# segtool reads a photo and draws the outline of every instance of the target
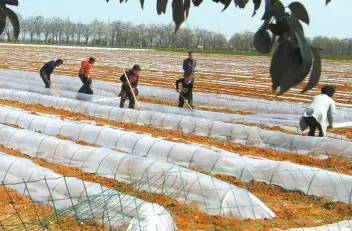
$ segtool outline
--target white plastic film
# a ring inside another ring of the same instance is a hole
[[[27,92],[12,90],[0,89],[0,98],[12,100],[16,100],[23,103],[38,104],[71,111],[120,122],[125,122],[151,126],[157,128],[182,131],[183,133],[201,136],[204,136],[218,140],[226,140],[230,142],[249,145],[283,151],[294,152],[301,154],[340,156],[351,159],[352,143],[344,140],[340,140],[327,137],[322,138],[318,137],[305,137],[297,135],[292,135],[276,131],[270,131],[250,126],[232,124],[186,116],[156,112],[148,111],[139,111],[108,106],[104,106],[92,103],[70,99],[51,96],[46,96]]]
[[[228,109],[236,111],[250,111],[256,113],[281,114],[292,114],[301,115],[305,107],[305,104],[279,101],[273,101],[262,99],[255,99],[251,98],[220,94],[208,93],[202,93],[196,92],[194,95],[194,101],[198,104],[213,107]],[[153,86],[140,86],[140,95],[146,97],[171,101],[176,101],[178,98],[178,93],[172,90]],[[53,81],[60,89],[78,91],[79,87],[81,83],[78,77],[58,76],[53,75]],[[7,77],[13,80],[14,78],[24,80],[34,80],[40,82],[41,80],[38,73],[9,70],[0,70],[0,79]],[[118,83],[107,82],[98,80],[94,81],[94,89],[97,93],[105,95],[114,95],[119,92],[120,86],[118,78],[117,79]],[[346,115],[345,119],[352,120],[352,108],[339,109],[339,113]],[[39,83],[39,86],[43,86],[43,83]]]
[[[120,99],[115,95],[119,90],[120,86],[106,82],[100,81],[98,85],[101,87],[97,89],[94,96],[77,93],[77,88],[80,84],[80,80],[69,77],[65,77],[61,76],[58,81],[63,83],[56,86],[59,89],[51,89],[43,88],[43,82],[36,76],[32,76],[32,72],[24,83],[24,77],[20,75],[7,77],[1,76],[0,79],[0,87],[3,88],[23,90],[35,93],[58,96],[73,99],[77,99],[97,103],[101,105],[114,106],[119,106]],[[156,111],[166,113],[183,115],[207,119],[216,121],[229,122],[241,122],[257,124],[265,124],[269,125],[273,124],[278,125],[299,127],[298,122],[305,106],[306,105],[300,104],[295,105],[298,110],[290,115],[288,110],[283,114],[274,113],[274,111],[263,113],[264,112],[256,109],[259,114],[249,115],[231,114],[198,110],[192,110],[162,105],[143,103],[140,109],[147,111]],[[349,116],[352,111],[347,109],[339,109],[339,113],[335,116],[334,123],[334,127],[352,127],[352,117]],[[247,98],[245,105],[253,104],[261,101],[260,99],[256,99],[251,102]],[[268,107],[272,104],[276,105],[276,103],[272,101],[265,101]],[[150,87],[146,87],[145,91],[150,91]],[[289,106],[281,105],[282,107],[286,108]],[[0,74],[2,73],[0,69]]]
[[[51,163],[80,168],[82,172],[93,173],[102,176],[129,183],[139,190],[150,192],[161,193],[186,203],[194,203],[201,209],[211,215],[217,215],[230,216],[239,219],[256,219],[271,218],[275,216],[273,212],[264,205],[264,204],[248,191],[237,187],[203,174],[167,163],[111,150],[107,148],[93,147],[80,145],[68,140],[62,140],[55,137],[49,136],[26,130],[0,125],[0,144],[19,151],[27,155],[45,160]]]
[[[64,177],[50,170],[35,164],[27,159],[15,157],[0,153],[0,179],[3,185],[12,189],[25,196],[30,198],[33,202],[48,205],[56,210],[54,211],[60,215],[70,215],[81,221],[93,220],[102,223],[110,228],[128,227],[127,230],[152,231],[168,230],[169,231],[176,230],[176,227],[170,214],[160,205],[148,203],[141,200],[101,186],[100,184],[86,182],[73,177]]]
[[[341,202],[350,203],[352,199],[352,176],[347,175],[301,165],[285,162],[274,161],[262,158],[256,158],[246,157],[218,150],[214,150],[194,145],[172,142],[149,136],[107,127],[81,123],[44,116],[33,115],[21,110],[0,107],[0,123],[18,126],[22,128],[27,129],[54,136],[63,136],[76,141],[83,141],[92,145],[96,145],[113,149],[132,154],[172,163],[189,168],[216,174],[223,174],[233,176],[243,181],[249,181],[253,180],[263,182],[280,186],[287,190],[298,190],[309,195],[324,197]]]

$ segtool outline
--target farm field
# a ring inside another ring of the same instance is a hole
[[[65,65],[60,68],[56,73],[76,77],[80,63],[84,57],[94,56],[98,60],[93,71],[94,79],[116,82],[116,77],[121,75],[121,68],[127,68],[136,63],[140,64],[143,69],[143,77],[141,84],[146,85],[172,88],[173,79],[180,77],[182,71],[181,66],[186,54],[180,53],[155,51],[151,50],[147,50],[95,49],[79,49],[67,47],[51,47],[32,45],[18,45],[0,44],[0,55],[1,61],[0,68],[5,68],[21,70],[25,70],[37,72],[45,61],[59,57],[65,59]],[[303,102],[307,102],[311,96],[317,94],[318,90],[314,90],[304,95],[299,95],[300,89],[294,88],[283,96],[277,97],[267,93],[271,86],[270,80],[267,76],[271,60],[267,57],[241,56],[196,54],[196,58],[198,62],[196,91],[201,92],[219,93],[239,96],[258,97],[273,100],[281,100]],[[334,83],[337,88],[336,100],[341,103],[349,103],[352,89],[351,85],[352,67],[352,61],[337,61],[323,60],[323,71],[320,86],[325,84]]]
[[[276,97],[269,93],[271,88],[268,72],[269,59],[264,57],[195,54],[198,62],[195,103],[196,111],[174,108],[177,96],[170,83],[181,74],[180,67],[184,54],[149,50],[86,48],[0,44],[0,164],[1,193],[0,205],[0,228],[8,230],[126,230],[284,230],[332,225],[337,230],[348,230],[352,224],[352,112],[351,103],[352,61],[324,61],[321,85],[335,83],[337,88],[338,113],[336,117],[336,126],[325,138],[309,137],[297,130],[298,120],[307,102],[318,93],[318,88],[301,96],[297,87],[282,96]],[[122,69],[137,63],[143,68],[139,98],[142,106],[140,111],[118,108],[119,77]],[[91,56],[98,58],[93,68],[94,96],[87,96],[75,93],[82,86],[76,75],[82,58]],[[58,57],[63,58],[66,64],[56,70],[52,79],[55,89],[45,90],[37,72],[44,62]]]

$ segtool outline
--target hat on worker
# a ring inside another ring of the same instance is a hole
[[[134,65],[132,69],[137,71],[141,71],[141,69],[140,65]]]

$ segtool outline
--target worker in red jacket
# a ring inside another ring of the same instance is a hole
[[[93,94],[93,90],[91,88],[92,80],[90,77],[90,73],[92,65],[94,65],[95,61],[96,61],[95,58],[91,57],[87,60],[82,61],[80,70],[79,71],[79,77],[81,80],[83,84],[83,86],[79,89],[78,93],[88,94],[92,95]]]
[[[120,104],[120,108],[124,108],[125,101],[128,99],[129,101],[129,108],[133,109],[135,106],[135,98],[133,97],[138,95],[138,90],[137,88],[139,80],[139,74],[142,68],[138,65],[134,65],[133,68],[126,73],[129,83],[128,82],[124,73],[120,78],[120,79],[122,83],[121,91],[119,95],[121,97]],[[133,95],[134,92],[134,96]]]

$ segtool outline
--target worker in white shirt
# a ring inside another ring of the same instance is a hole
[[[315,136],[316,131],[318,128],[320,137],[325,137],[327,128],[333,128],[333,118],[336,111],[336,106],[335,102],[332,98],[335,92],[335,86],[324,86],[321,90],[321,94],[314,97],[310,105],[306,108],[302,117],[300,121],[300,127],[302,131],[306,130],[309,126],[310,131],[309,132],[309,136]]]

